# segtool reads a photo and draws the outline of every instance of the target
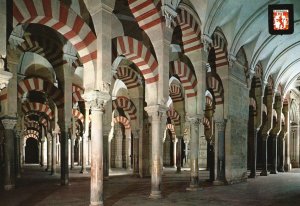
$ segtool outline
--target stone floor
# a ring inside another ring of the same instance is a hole
[[[112,171],[116,176],[111,177],[104,183],[105,193],[104,191],[105,206],[129,206],[133,205],[154,206],[158,205],[163,206],[190,206],[194,205],[215,206],[223,205],[230,206],[250,205],[269,206],[295,206],[300,205],[300,169],[295,169],[289,173],[282,173],[265,177],[259,177],[255,179],[248,179],[248,182],[234,185],[222,186],[214,186],[204,181],[208,176],[207,171],[200,171],[200,175],[202,190],[191,192],[185,191],[188,185],[189,175],[189,171],[184,171],[180,174],[176,174],[174,169],[166,169],[163,176],[163,194],[164,198],[160,200],[153,200],[148,198],[150,190],[150,178],[142,179],[128,175],[123,175],[127,171]],[[49,205],[53,206],[62,205],[70,205],[74,206],[81,205],[89,206],[89,174],[83,175],[79,173],[79,167],[72,170],[70,174],[70,186],[59,186],[59,175],[55,176],[51,176],[38,166],[25,166],[22,178],[18,180],[16,189],[8,192],[0,190],[0,206],[11,206],[22,205],[20,206]]]

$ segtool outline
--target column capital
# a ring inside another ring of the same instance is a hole
[[[5,116],[1,118],[1,121],[4,127],[4,129],[9,130],[10,130],[14,129],[17,123],[17,118],[15,117]]]
[[[151,105],[153,106],[148,106],[144,108],[146,112],[147,112],[149,116],[153,118],[153,120],[160,120],[165,117],[166,117],[166,115],[167,107],[162,105]]]
[[[95,90],[91,91],[90,91],[82,95],[83,98],[91,108],[93,110],[99,110],[104,111],[104,107],[108,101],[109,101],[111,97],[108,92],[101,91]]]
[[[201,118],[201,115],[188,115],[190,116],[186,116],[186,120],[189,122],[191,123],[189,124],[195,125],[195,126],[200,124],[203,118]]]
[[[174,18],[176,18],[177,14],[176,10],[180,2],[180,0],[163,0],[162,3],[161,10],[163,11],[162,13],[165,18],[166,22],[166,26],[170,28],[172,24],[173,22],[174,24]]]
[[[227,119],[224,119],[220,120],[216,120],[215,122],[217,126],[217,130],[220,131],[225,131],[226,123],[227,123]]]

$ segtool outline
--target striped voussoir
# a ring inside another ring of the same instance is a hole
[[[129,60],[136,64],[136,65],[140,70],[144,77],[146,84],[148,84],[153,83],[158,81],[158,68],[157,70],[158,65],[157,61],[154,56],[148,48],[140,41],[128,36],[119,36],[121,37],[117,37],[117,51],[118,55],[123,55]]]
[[[218,80],[213,76],[209,76],[207,80],[208,82],[208,88],[213,90],[214,95],[215,99],[215,103],[216,105],[224,103],[223,102],[223,97],[222,99],[223,93],[223,88],[219,81],[220,80]]]
[[[185,53],[191,52],[196,50],[199,49],[203,48],[203,44],[201,42],[201,27],[198,18],[196,14],[192,14],[187,11],[183,8],[181,8],[178,13],[176,20],[176,24],[180,26],[182,33],[182,41]]]
[[[25,140],[29,138],[33,138],[37,140],[38,140],[38,135],[34,134],[28,134],[24,135],[24,138]]]
[[[127,88],[128,89],[134,88],[139,86],[141,85],[140,82],[138,73],[131,68],[127,66],[120,66],[119,68],[118,66],[117,72],[113,75],[114,79],[119,79],[123,81]]]
[[[80,111],[76,109],[72,109],[72,113],[73,117],[74,117],[81,121],[82,125],[84,122],[84,116]]]
[[[174,109],[170,109],[168,110],[167,111],[167,117],[168,117],[173,121],[176,126],[179,125],[180,125],[180,116],[176,110]]]
[[[118,116],[114,118],[113,121],[115,124],[117,123],[124,124],[122,125],[126,128],[124,129],[130,129],[131,128],[129,120],[125,117],[122,116]]]
[[[205,127],[205,128],[210,129],[210,122],[208,118],[204,117],[202,122]]]
[[[134,120],[138,118],[137,117],[136,114],[137,110],[134,104],[131,100],[124,96],[119,96],[114,100],[112,102],[112,109],[115,110],[117,108],[121,108],[126,112],[129,114],[130,120]]]
[[[97,55],[96,44],[96,37],[91,29],[84,21],[84,20],[71,9],[59,1],[55,0],[13,0],[13,28],[19,23],[23,24],[26,23],[34,23],[44,25],[49,27],[62,34],[65,38],[71,42],[78,52],[78,53],[85,68],[94,67],[94,61]]]
[[[34,111],[35,112],[43,113],[51,120],[54,116],[54,115],[51,109],[48,105],[36,102],[25,102],[27,103],[23,103],[22,108],[23,111],[26,115],[26,113]]]
[[[213,98],[211,96],[207,95],[206,94],[205,99],[206,108],[211,108],[213,105]]]
[[[156,26],[160,25],[162,21],[161,13],[160,12],[159,5],[155,5],[153,0],[128,0],[129,6],[129,7],[139,26],[142,29],[146,32],[149,29]]]
[[[83,101],[82,96],[81,96],[84,90],[80,86],[73,84],[72,87],[72,100],[73,104],[74,104],[79,101]]]
[[[171,133],[173,138],[177,137],[176,136],[175,129],[174,130],[174,125],[172,124],[167,124],[166,127],[166,129],[170,130]]]
[[[227,50],[226,40],[217,33],[214,33],[213,36],[213,44],[215,51],[216,58],[215,59],[216,69],[220,68],[227,65],[228,67]]]
[[[34,77],[30,78],[21,80],[18,84],[18,89],[17,87],[18,93],[18,98],[23,98],[21,97],[25,94],[24,93],[32,91],[37,91],[42,92],[47,94],[47,96],[53,100],[57,107],[62,107],[64,103],[63,94],[60,89],[59,89],[52,84],[54,83],[49,82],[37,77]]]
[[[27,129],[32,128],[36,130],[39,130],[40,127],[38,122],[36,121],[27,121],[29,122],[24,122],[24,125]]]
[[[195,75],[190,67],[186,64],[185,63],[178,60],[177,61],[173,61],[171,65],[173,70],[173,73],[178,75],[178,77],[179,77],[183,87],[185,90],[185,95],[188,97],[186,98],[195,97],[197,94],[196,88],[197,82],[197,80]]]
[[[178,102],[183,100],[184,98],[182,93],[182,89],[180,85],[176,84],[171,84],[169,89],[170,97],[171,97],[173,102]]]
[[[48,123],[48,117],[47,117],[43,115],[42,116],[40,112],[33,111],[29,111],[29,113],[28,111],[26,116],[25,114],[24,120],[28,122],[31,121],[35,121],[36,118],[37,120],[39,123],[39,124],[44,125],[47,129]]]
[[[24,136],[32,134],[33,135],[37,136],[38,138],[39,134],[39,131],[32,129],[28,129],[30,130],[26,130],[24,133]]]

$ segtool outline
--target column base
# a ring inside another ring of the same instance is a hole
[[[4,185],[4,190],[9,191],[15,188],[15,185]]]
[[[190,185],[187,189],[186,187],[186,191],[195,191],[202,190],[202,188],[198,185]]]
[[[149,197],[151,199],[161,199],[162,198],[161,191],[151,191],[151,193]]]
[[[278,172],[285,172],[284,169],[285,168],[280,168],[279,167]]]
[[[256,178],[256,173],[249,173],[251,174],[247,177],[250,178]]]
[[[276,170],[272,170],[271,169],[270,174],[278,174],[278,171]]]
[[[91,202],[89,206],[103,206],[104,205],[103,202]]]
[[[261,171],[260,176],[268,176],[268,171],[266,170],[262,170],[262,173]]]
[[[214,182],[213,180],[213,185],[216,186],[220,186],[225,185],[225,182],[220,180],[215,180]]]
[[[55,172],[56,173],[52,172],[49,174],[52,176],[57,176],[57,173]]]
[[[87,174],[89,173],[85,170],[81,170],[80,173],[83,174]]]
[[[292,165],[290,164],[286,164],[284,167],[285,171],[290,171],[292,169]]]

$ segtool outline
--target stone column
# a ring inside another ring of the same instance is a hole
[[[88,150],[87,152],[88,133],[89,132],[85,133],[84,134],[82,137],[81,152],[81,169],[80,173],[87,173],[86,166],[87,159],[86,161],[86,159]]]
[[[4,187],[5,190],[10,190],[15,188],[15,160],[14,147],[15,141],[14,132],[14,128],[17,122],[16,118],[14,117],[13,117],[6,116],[1,118],[2,123],[5,130],[4,133],[5,137],[4,142],[5,146],[4,147]]]
[[[92,159],[91,166],[91,182],[90,205],[93,206],[98,206],[103,205],[103,131],[103,119],[104,107],[106,103],[110,98],[110,96],[108,93],[99,91],[92,91],[84,95],[84,99],[91,105],[91,124],[92,122],[91,129],[91,151],[92,149],[91,156],[92,154],[91,161]]]
[[[262,150],[263,164],[263,168],[260,174],[260,176],[266,176],[268,175],[267,164],[268,163],[267,158],[268,158],[267,153],[267,143],[271,129],[273,128],[273,105],[274,101],[273,94],[271,93],[269,88],[266,90],[268,91],[267,95],[264,96],[266,102],[267,110],[267,119],[264,123],[263,125],[261,134],[262,138]]]
[[[176,159],[177,173],[180,173],[181,172],[182,158],[181,152],[182,150],[182,136],[178,136],[177,138],[178,138],[177,146]]]
[[[131,151],[131,130],[125,130],[126,136],[126,146],[127,144],[126,148],[127,152],[126,153],[126,166],[128,170],[131,170],[131,160],[132,156]]]
[[[249,128],[249,130],[252,130],[247,134],[249,134],[250,142],[251,147],[249,148],[250,150],[250,173],[249,178],[255,178],[256,176],[256,168],[257,150],[257,135],[258,131],[257,131],[256,127],[254,128]]]
[[[19,178],[21,177],[21,144],[20,146],[21,141],[20,141],[22,133],[21,128],[19,124],[17,124],[15,133],[16,141],[15,155],[16,159],[15,160],[16,165],[15,163],[16,171],[16,177]]]
[[[75,139],[73,135],[72,135],[70,143],[72,144],[70,145],[71,151],[71,165],[70,169],[72,170],[74,167],[74,147]]]
[[[163,106],[159,105],[154,105],[156,106],[149,106],[145,108],[145,110],[151,118],[152,140],[152,144],[151,175],[151,189],[150,198],[155,198],[153,199],[161,198],[161,194],[162,174],[163,165],[162,156],[163,132],[166,124],[166,110],[168,109]]]
[[[52,140],[51,140],[52,138],[50,134],[48,132],[47,137],[47,169],[46,167],[45,171],[49,171],[51,167],[51,151],[52,147],[51,149],[52,144]]]
[[[52,159],[51,168],[51,175],[56,175],[56,171],[57,159],[57,132],[56,134],[53,130],[52,135],[51,134],[51,133],[48,134],[52,136],[52,157],[51,161]]]
[[[69,131],[68,131],[71,122],[70,121],[68,122],[63,122],[59,123],[61,135],[60,140],[60,151],[61,169],[61,185],[68,185],[69,183],[69,143]]]
[[[283,104],[283,108],[282,111],[285,118],[284,123],[285,121],[285,126],[284,130],[286,134],[285,137],[285,148],[284,163],[284,167],[285,171],[290,171],[291,169],[290,151],[290,132],[287,132],[290,130],[289,110],[289,104]]]
[[[195,117],[188,117],[188,119],[190,122],[190,143],[191,147],[190,154],[190,170],[191,168],[190,177],[190,184],[187,190],[192,191],[194,191],[198,189],[199,187],[199,167],[198,160],[199,140],[199,130],[200,118],[197,116],[193,116]]]
[[[134,136],[133,139],[133,172],[134,174],[138,174],[139,172],[139,154],[138,156],[139,152],[139,136],[137,135],[138,136]],[[136,133],[138,133],[137,131]]]
[[[217,131],[217,144],[218,144],[216,153],[217,157],[217,164],[216,173],[217,171],[216,179],[214,182],[215,185],[222,184],[226,183],[225,182],[225,135],[226,119],[218,121],[216,121]]]
[[[185,147],[185,166],[187,166],[189,161],[188,160],[188,154],[189,156],[188,149],[189,141],[187,140],[184,141]]]
[[[173,165],[175,169],[177,165],[176,163],[177,161],[176,162],[177,158],[177,151],[176,153],[177,147],[177,143],[178,141],[176,137],[173,137],[172,141],[173,143]]]
[[[278,138],[278,172],[284,172],[284,139],[285,135],[283,130],[282,130],[279,135]]]
[[[262,168],[263,167],[261,172],[260,175],[261,176],[266,176],[268,175],[267,164],[268,163],[267,160],[267,146],[268,134],[263,134],[261,138],[262,138],[262,156],[263,164]]]
[[[44,150],[45,144],[44,146],[45,140],[45,138],[43,137],[41,138],[40,147],[40,166],[43,167],[44,167]]]

